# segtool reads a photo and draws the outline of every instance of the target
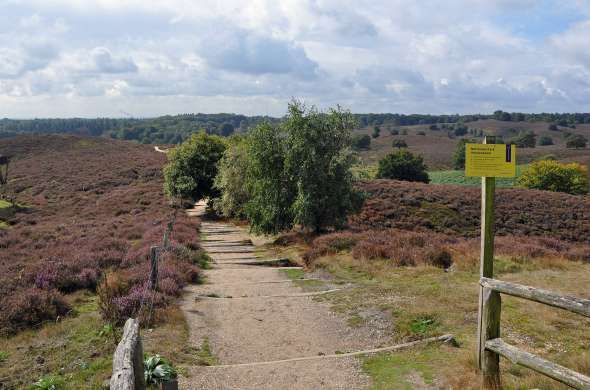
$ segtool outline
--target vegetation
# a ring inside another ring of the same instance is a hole
[[[369,135],[363,134],[365,135],[356,134],[352,137],[351,144],[353,149],[358,151],[359,150],[366,150],[370,149],[371,142],[371,138]]]
[[[545,146],[552,145],[554,144],[553,139],[549,136],[541,136],[540,138],[539,136],[538,145],[541,146]]]
[[[380,178],[392,179],[408,181],[416,181],[428,183],[429,179],[428,175],[426,171],[427,168],[421,156],[417,156],[406,150],[401,149],[398,151],[392,152],[379,162],[377,177]]]
[[[373,129],[372,134],[372,138],[378,138],[380,136],[381,130],[379,126],[374,126]]]
[[[465,164],[466,144],[468,143],[472,143],[475,141],[468,139],[461,139],[457,145],[453,154],[452,160],[453,168],[457,170],[461,170],[465,168]]]
[[[175,148],[168,153],[168,164],[164,167],[165,191],[169,198],[179,198],[197,200],[208,197],[213,197],[217,194],[213,184],[215,178],[217,174],[217,165],[225,150],[226,144],[224,140],[218,136],[201,132],[192,135],[190,139]]]
[[[522,174],[517,182],[524,187],[534,189],[563,192],[576,195],[587,194],[590,190],[590,179],[588,175],[588,168],[578,163],[574,163],[564,164],[556,161],[548,160],[533,162]]]
[[[340,227],[344,222],[347,215],[356,208],[360,200],[358,194],[353,190],[351,168],[354,161],[349,151],[353,122],[350,114],[337,108],[325,114],[319,112],[314,108],[309,109],[297,102],[292,102],[289,106],[289,112],[285,120],[277,129],[267,124],[260,125],[251,132],[248,143],[249,165],[246,188],[251,196],[245,207],[246,214],[254,231],[270,233],[287,229],[296,224],[302,227],[316,231],[329,227]]]
[[[230,218],[246,218],[245,206],[250,197],[247,185],[247,176],[250,168],[248,139],[244,136],[234,136],[229,139],[227,148],[218,164],[218,173],[214,180],[214,187],[220,194],[219,198],[214,199],[214,208],[216,212]]]
[[[567,138],[566,144],[567,148],[573,148],[575,149],[586,148],[587,143],[587,139],[584,136],[580,135],[572,135]]]
[[[151,388],[157,388],[157,386],[165,382],[169,382],[177,377],[177,373],[175,369],[169,361],[156,354],[151,356],[147,355],[144,359],[144,373],[146,385]]]
[[[397,148],[407,148],[408,146],[405,140],[398,139],[394,139],[392,142],[392,147]]]
[[[521,148],[534,148],[536,145],[536,135],[535,133],[531,131],[526,131],[528,132],[522,132],[516,137],[509,141],[513,144]]]

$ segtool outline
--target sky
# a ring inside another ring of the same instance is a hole
[[[21,118],[44,117],[151,117],[165,114],[230,112],[251,115],[284,115],[287,103],[294,97],[324,109],[338,104],[355,112],[432,113],[490,113],[498,109],[525,112],[590,112],[590,0],[215,0],[0,0],[0,117]]]

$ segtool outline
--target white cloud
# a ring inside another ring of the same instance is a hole
[[[324,107],[341,102],[356,111],[451,112],[488,112],[497,109],[532,111],[586,110],[590,92],[590,55],[585,45],[590,32],[590,10],[586,1],[572,0],[543,2],[544,9],[534,0],[421,0],[282,0],[169,0],[161,3],[132,0],[0,0],[0,100],[3,104],[1,116],[74,115],[73,108],[85,115],[114,115],[122,109],[140,116],[195,111],[283,114],[286,101],[295,96]],[[577,19],[544,36],[541,28],[534,37],[517,34],[521,26],[513,26],[509,16],[515,12],[552,19],[546,7],[553,7],[556,13],[567,7],[577,10]]]

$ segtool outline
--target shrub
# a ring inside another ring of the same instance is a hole
[[[397,148],[407,148],[408,146],[405,140],[395,139],[394,139],[392,143],[392,147]]]
[[[510,139],[510,143],[514,144],[519,147],[524,148],[534,148],[536,144],[536,135],[533,131],[529,131],[527,132],[521,132],[518,136],[511,140]]]
[[[366,150],[370,149],[371,142],[371,138],[370,136],[365,134],[365,135],[356,134],[352,136],[351,144],[353,149],[358,151],[361,150]]]
[[[53,320],[59,316],[65,315],[70,309],[69,305],[66,303],[61,294],[54,290],[47,291],[35,287],[24,290],[13,296],[4,303],[5,318],[6,324],[2,324],[2,328],[11,331],[19,330],[23,328],[37,325],[48,320]]]
[[[551,131],[559,131],[559,129],[557,125],[553,123],[549,125],[548,128]]]
[[[225,149],[225,141],[221,137],[214,135],[208,135],[205,131],[201,131],[169,152],[167,155],[168,159],[168,164],[164,167],[165,189],[166,194],[171,198],[189,198],[194,200],[198,200],[210,196],[215,196],[216,192],[213,186],[213,181],[217,173],[217,163],[221,158]]]
[[[218,173],[214,181],[214,187],[221,193],[220,197],[214,200],[214,209],[219,213],[227,217],[234,218],[246,218],[245,205],[250,198],[246,181],[246,176],[249,168],[248,145],[247,140],[243,137],[232,137],[228,147],[224,153],[218,165]]]
[[[586,194],[590,191],[590,181],[588,175],[588,168],[580,164],[576,163],[563,164],[556,161],[546,160],[533,162],[522,174],[518,181],[519,184],[524,187],[534,189],[564,192],[575,195]]]
[[[425,262],[430,265],[437,267],[446,269],[450,267],[453,263],[451,255],[449,251],[443,248],[433,248],[425,254]]]
[[[372,134],[372,138],[377,139],[380,135],[381,130],[379,126],[374,126]]]
[[[541,136],[538,142],[539,146],[543,146],[554,145],[553,140],[551,137],[547,136]]]
[[[587,144],[587,140],[584,136],[580,135],[573,135],[569,137],[567,137],[566,146],[568,148],[574,148],[576,149],[585,148]]]
[[[465,168],[465,164],[466,144],[468,143],[472,143],[475,141],[468,139],[461,139],[455,149],[452,159],[453,165],[453,169],[460,170]]]
[[[426,171],[427,168],[421,156],[417,156],[404,149],[391,153],[379,161],[377,177],[381,178],[411,181],[416,181],[428,183],[429,179],[428,175]]]

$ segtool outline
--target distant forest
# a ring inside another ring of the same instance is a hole
[[[250,116],[220,113],[221,114],[185,114],[152,118],[105,118],[87,119],[81,118],[59,119],[32,119],[28,120],[0,119],[0,137],[8,137],[20,134],[64,133],[111,137],[116,139],[133,140],[143,143],[156,143],[171,144],[180,143],[193,133],[202,129],[210,133],[228,136],[234,133],[246,132],[249,128],[265,121],[276,123],[283,119],[266,116]],[[353,114],[360,127],[388,125],[394,126],[427,125],[443,123],[456,123],[476,121],[482,119],[494,119],[510,122],[531,122],[542,121],[564,126],[573,127],[577,124],[590,123],[590,113],[548,113],[532,114],[497,111],[492,114],[456,115],[392,114],[388,113],[378,114]]]

